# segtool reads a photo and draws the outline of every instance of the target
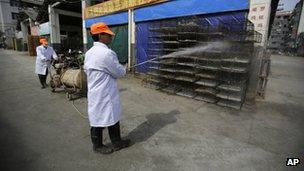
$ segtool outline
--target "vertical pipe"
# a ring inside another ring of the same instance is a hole
[[[134,15],[134,11],[133,9],[129,9],[128,12],[128,65],[129,71],[130,69],[133,64],[135,60],[134,59],[135,55],[134,50],[135,52],[135,26]]]
[[[132,50],[131,46],[132,32],[132,11],[130,8],[128,11],[128,68],[132,67],[131,66],[131,48]]]
[[[132,16],[131,21],[132,21],[131,26],[132,30],[131,35],[132,35],[131,40],[131,62],[130,66],[133,66],[136,62],[135,56],[136,58],[135,51],[136,35],[135,19],[134,16],[134,10],[132,10],[131,13],[131,18]],[[134,69],[133,71],[135,71]]]
[[[86,4],[87,5],[85,0],[82,0],[82,25],[83,41],[83,48],[84,54],[87,50],[87,46],[88,42],[87,37],[87,31],[85,25],[85,16],[84,9],[86,8]]]
[[[132,10],[131,13],[131,29],[132,27],[131,36],[132,34],[131,41],[131,55],[133,59],[131,59],[131,65],[129,66],[134,65],[135,61],[135,48],[136,34],[135,35],[136,31],[135,23],[134,14],[134,10]]]
[[[134,14],[134,10],[132,10],[131,13],[131,35],[132,35],[131,39],[131,43],[134,44],[135,42],[135,27]]]

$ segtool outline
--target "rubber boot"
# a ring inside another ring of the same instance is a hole
[[[40,88],[43,89],[47,87],[45,85],[44,82],[45,84],[44,79],[45,81],[44,77],[46,76],[38,74],[38,76],[40,83],[42,87]]]
[[[46,69],[46,74],[43,78],[44,86],[47,87],[49,85],[46,83],[48,74],[48,69]]]
[[[103,134],[102,130],[103,131],[101,127],[91,127],[91,138],[93,146],[93,151],[98,153],[105,154],[109,154],[113,152],[113,149],[107,146],[103,145],[102,141],[103,139]]]
[[[129,147],[131,145],[131,141],[130,139],[122,140],[121,138],[120,129],[120,125],[118,121],[115,125],[108,127],[109,134],[111,141],[113,145],[113,150],[116,151],[117,151],[123,148]]]

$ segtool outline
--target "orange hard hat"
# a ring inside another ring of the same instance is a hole
[[[91,30],[91,34],[95,35],[94,34],[106,33],[110,35],[115,35],[105,23],[101,22],[99,23],[93,24],[90,29]]]
[[[41,38],[39,42],[43,45],[47,45],[48,43],[47,39],[43,38]]]

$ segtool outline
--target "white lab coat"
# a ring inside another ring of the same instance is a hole
[[[53,49],[52,47],[47,46],[47,48],[46,48],[42,45],[41,45],[36,48],[37,55],[36,59],[36,63],[35,72],[37,74],[46,75],[46,71],[48,67],[49,69],[51,59],[54,58],[52,59],[58,60],[58,56],[57,55]]]
[[[113,125],[118,122],[121,118],[121,106],[118,87],[117,82],[117,78],[123,77],[127,73],[124,67],[119,62],[116,53],[110,49],[104,44],[99,42],[94,42],[94,46],[86,52],[85,57],[84,65],[84,69],[87,75],[88,91],[88,112],[90,124],[93,127],[107,127]]]

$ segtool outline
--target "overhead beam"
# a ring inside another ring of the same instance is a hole
[[[73,12],[59,9],[54,9],[54,10],[57,14],[69,16],[74,17],[82,18],[82,14],[80,13]]]

